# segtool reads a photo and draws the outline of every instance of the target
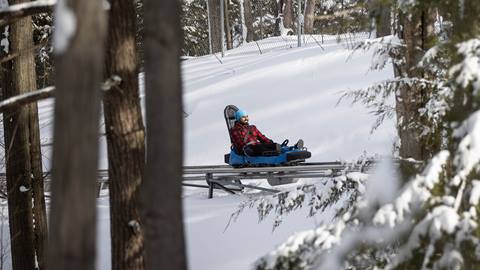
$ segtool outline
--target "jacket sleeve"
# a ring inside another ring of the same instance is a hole
[[[242,151],[244,146],[244,143],[243,138],[240,131],[234,128],[232,128],[231,131],[231,135],[234,147],[239,151]]]
[[[256,126],[253,125],[252,128],[253,133],[254,133],[259,141],[263,143],[273,143],[273,141],[272,140],[268,138],[257,129]]]

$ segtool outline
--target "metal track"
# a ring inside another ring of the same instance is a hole
[[[312,163],[303,163],[293,166],[248,167],[238,168],[234,168],[228,165],[215,165],[183,166],[183,178],[182,185],[186,186],[209,189],[209,198],[213,197],[213,193],[214,189],[221,189],[231,193],[238,192],[245,188],[257,189],[263,191],[276,192],[276,190],[241,183],[241,180],[260,179],[274,180],[280,183],[290,182],[294,179],[305,178],[319,178],[339,175],[344,173],[356,171],[363,172],[369,169],[370,164],[333,162],[316,162]],[[98,189],[99,193],[103,189],[108,188],[108,170],[98,170]],[[51,176],[50,172],[44,173],[45,189],[49,193],[51,182]],[[0,181],[7,179],[5,173],[0,173]],[[206,181],[206,185],[192,183],[192,181]]]
[[[248,188],[271,192],[277,192],[277,190],[243,184],[240,180],[261,179],[267,179],[271,184],[274,183],[282,184],[291,182],[295,179],[304,178],[321,178],[339,175],[349,172],[363,172],[368,170],[370,164],[334,162],[318,162],[314,163],[304,163],[294,166],[249,167],[236,168],[226,165],[185,166],[183,174],[184,185],[196,185],[194,184],[189,184],[190,181],[207,181],[209,192],[208,198],[212,198],[214,189],[222,189],[233,194],[235,192],[229,186],[244,188]]]

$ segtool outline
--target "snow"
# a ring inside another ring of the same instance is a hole
[[[396,174],[396,169],[393,164],[391,159],[383,159],[377,166],[371,176],[370,176],[366,185],[366,189],[365,198],[371,206],[375,203],[382,205],[389,203],[394,199],[397,194],[399,188],[398,177]]]
[[[37,0],[32,2],[18,3],[9,6],[8,4],[8,0],[0,0],[0,9],[5,10],[3,11],[13,12],[20,11],[24,9],[33,8],[37,7],[52,6],[56,4],[58,0]]]
[[[54,50],[56,54],[61,54],[68,48],[70,40],[76,32],[76,17],[72,10],[68,7],[65,0],[59,0],[55,10],[55,20],[54,43]]]
[[[227,51],[222,65],[213,55],[189,59],[182,62],[184,93],[184,109],[187,115],[184,124],[184,165],[223,164],[223,154],[228,153],[230,143],[223,116],[223,110],[226,105],[233,104],[250,112],[250,122],[275,141],[280,142],[287,138],[292,142],[302,138],[312,155],[311,161],[354,160],[363,155],[390,155],[396,136],[393,121],[388,120],[372,134],[370,129],[376,119],[362,105],[336,104],[343,91],[363,88],[375,82],[392,78],[393,73],[390,66],[380,71],[370,71],[370,65],[373,51],[366,51],[352,55],[344,43],[335,42],[336,38],[325,37],[322,48],[312,42],[301,48],[291,48],[285,45],[286,40],[296,45],[296,37],[288,37],[263,39],[259,44],[265,50],[259,55],[257,45],[249,43],[244,47]],[[342,231],[326,231],[334,217],[337,205],[318,213],[309,219],[309,207],[301,208],[282,217],[282,224],[271,232],[276,218],[273,214],[259,224],[257,210],[246,208],[236,220],[229,223],[231,215],[251,196],[261,196],[252,190],[240,195],[230,195],[216,190],[214,199],[207,199],[207,189],[184,187],[183,192],[183,203],[188,265],[193,270],[247,270],[262,256],[270,252],[283,243],[296,232],[325,228],[321,244],[324,249],[333,245]],[[97,232],[98,238],[97,269],[110,269],[110,239],[108,197],[102,195],[97,202]],[[52,142],[53,110],[53,99],[39,102],[40,123],[42,142]],[[75,17],[71,14],[59,20],[67,20],[67,26],[61,38],[60,51],[68,46],[69,37],[75,30]],[[99,167],[103,169],[107,168],[105,136],[100,137],[101,144]],[[44,158],[44,170],[50,170],[51,144],[42,147]],[[349,174],[350,178],[355,181],[365,180],[365,174]],[[249,183],[269,187],[265,180],[256,180]],[[298,185],[314,180],[304,179]],[[324,187],[329,188],[333,182]]]
[[[301,48],[283,49],[273,49],[261,55],[253,48],[247,53],[244,48],[228,51],[222,65],[212,56],[183,61],[184,81],[184,105],[188,116],[185,120],[185,165],[221,164],[230,144],[223,117],[223,109],[228,104],[233,104],[249,112],[250,122],[275,141],[280,142],[287,138],[292,142],[302,137],[308,150],[312,152],[312,161],[349,160],[357,158],[366,151],[370,154],[389,155],[395,138],[394,124],[388,121],[374,133],[369,134],[375,118],[361,105],[351,106],[347,104],[336,105],[341,91],[361,88],[393,76],[391,68],[380,71],[369,71],[372,51],[357,53],[347,60],[352,53],[343,46],[332,41],[321,45],[325,50],[312,44]],[[275,214],[258,224],[256,211],[247,209],[223,232],[229,216],[245,198],[241,196],[228,195],[206,200],[206,191],[191,191],[184,195],[188,255],[190,269],[246,269],[262,255],[267,254],[295,232],[316,228],[316,224],[329,223],[332,217],[329,211],[307,219],[307,209],[300,209],[282,218],[282,224],[272,232],[271,228]],[[275,37],[263,41],[262,45],[276,42]],[[323,243],[330,246],[334,238]],[[295,41],[297,37],[288,37]],[[287,246],[295,248],[293,243]]]
[[[411,213],[411,206],[421,206],[430,196],[430,191],[439,180],[442,169],[450,155],[449,152],[444,150],[440,152],[435,156],[434,156],[429,164],[422,174],[417,176],[406,185],[398,197],[390,204],[385,205],[378,210],[373,220],[376,224],[387,224],[391,227],[404,221],[404,217],[410,213]]]
[[[2,33],[3,38],[0,41],[0,47],[3,49],[4,53],[8,54],[9,52],[9,38],[8,40],[9,34],[9,26],[6,26],[4,29],[4,33]]]
[[[472,83],[474,88],[474,93],[478,93],[480,89],[480,38],[475,38],[457,45],[458,52],[464,56],[462,62],[452,67],[450,71],[451,74],[459,73],[456,80],[458,84],[465,88],[466,88],[468,84]]]
[[[435,243],[435,241],[446,235],[444,234],[452,234],[459,222],[460,218],[454,208],[442,205],[434,208],[431,212],[429,212],[425,218],[418,223],[415,227],[410,235],[406,246],[400,250],[398,255],[394,258],[393,267],[394,268],[396,264],[405,261],[405,259],[413,255],[413,251],[421,245],[421,237],[428,235],[430,243]],[[429,244],[425,257],[424,266],[428,263],[433,251],[433,246]],[[428,269],[424,267],[421,269]]]
[[[352,107],[344,104],[336,107],[341,91],[361,88],[388,77],[392,73],[391,69],[375,72],[368,72],[368,64],[371,58],[371,53],[358,54],[346,61],[351,52],[332,41],[323,45],[325,51],[316,46],[274,51],[260,55],[252,49],[250,55],[241,54],[234,50],[222,60],[224,64],[219,64],[217,60],[210,56],[184,62],[184,84],[185,88],[184,101],[186,112],[190,115],[185,121],[186,165],[219,164],[223,162],[223,154],[227,152],[229,147],[229,140],[222,114],[225,105],[233,104],[250,112],[250,122],[254,124],[264,133],[275,141],[280,142],[287,138],[292,142],[302,138],[315,161],[358,158],[365,150],[370,153],[389,154],[393,143],[394,134],[393,123],[389,122],[382,128],[373,134],[368,133],[373,122],[372,117],[361,105]],[[360,137],[366,138],[361,143],[357,142]]]
[[[473,188],[470,195],[469,202],[472,205],[477,205],[480,200],[480,181],[478,180],[473,180],[472,182]]]
[[[454,183],[459,183],[466,178],[469,173],[476,167],[478,167],[480,160],[480,111],[477,111],[468,118],[459,128],[454,131],[454,136],[458,138],[462,138],[459,144],[458,149],[458,154],[454,160],[454,164],[458,167],[458,171],[456,175],[453,180]]]
[[[0,49],[3,49],[4,53],[8,54],[9,52],[9,42],[8,38],[9,34],[9,26],[5,26],[7,27],[4,27],[4,31],[0,36],[1,40],[0,41]],[[3,9],[8,8],[9,5],[8,0],[0,0],[0,9]]]

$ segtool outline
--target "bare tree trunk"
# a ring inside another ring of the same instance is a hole
[[[244,0],[243,5],[244,3],[244,13],[245,25],[247,29],[247,37],[246,41],[249,42],[255,40],[255,35],[253,25],[253,20],[252,9],[251,0]]]
[[[46,254],[45,249],[47,243],[48,235],[47,216],[46,211],[42,162],[42,157],[40,137],[39,119],[37,101],[28,105],[29,114],[28,118],[29,124],[29,142],[32,182],[33,208],[34,240],[34,245],[36,253],[36,257],[39,269],[44,269],[45,259]],[[20,50],[24,58],[28,59],[25,63],[26,67],[22,74],[27,82],[23,85],[28,92],[36,91],[37,87],[34,51],[30,50]],[[33,37],[32,21],[31,17],[26,17],[28,21],[25,30],[25,35],[24,39],[29,43],[26,48],[30,48],[34,46]],[[29,1],[21,0],[16,3]]]
[[[51,231],[47,265],[49,269],[57,269],[82,270],[95,268],[96,208],[96,193],[98,150],[100,90],[99,86],[103,71],[104,42],[106,30],[106,22],[102,2],[95,0],[69,0],[62,2],[58,12],[70,11],[75,22],[75,31],[69,39],[64,36],[57,36],[60,40],[56,44],[56,81],[57,87],[55,107],[54,143],[53,152],[53,178],[50,226]]]
[[[222,48],[222,42],[223,42],[221,34],[220,2],[222,0],[207,0],[208,2],[209,13],[210,19],[210,36],[212,47],[212,53],[214,53],[221,52]]]
[[[278,0],[276,3],[275,15],[276,17],[275,24],[275,28],[274,35],[276,36],[280,36],[281,34],[281,27],[282,29],[283,25],[281,25],[283,21],[283,12],[284,0]]]
[[[116,75],[121,77],[122,82],[105,93],[103,100],[109,164],[109,185],[110,205],[111,257],[112,269],[116,270],[127,269],[144,269],[144,237],[140,218],[137,193],[143,178],[145,159],[145,134],[141,111],[138,84],[138,70],[135,33],[136,29],[136,18],[134,2],[129,0],[116,0],[111,2],[109,21],[109,34],[106,58],[106,78]]]
[[[312,34],[314,29],[313,29],[315,17],[315,10],[316,0],[307,0],[306,8],[305,12],[304,31],[306,34]]]
[[[45,203],[44,184],[42,162],[42,158],[40,138],[39,120],[38,113],[37,102],[28,105],[30,111],[29,116],[29,129],[30,147],[31,165],[33,180],[32,186],[33,198],[34,230],[34,234],[35,238],[34,241],[36,253],[39,269],[44,269],[45,263],[45,258],[46,254],[45,249],[48,238],[48,231],[46,209]]]
[[[33,234],[32,203],[31,180],[30,175],[31,171],[30,160],[30,156],[28,144],[28,109],[24,107],[19,109],[9,110],[4,113],[4,138],[6,147],[5,151],[9,220],[11,244],[12,266],[14,270],[21,269],[33,269],[35,264],[35,256]],[[19,94],[14,88],[12,84],[4,88],[3,95],[7,97],[13,96]],[[11,78],[4,74],[3,81],[8,82]]]
[[[225,17],[225,30],[226,38],[227,50],[229,50],[233,49],[233,43],[231,31],[230,22],[230,14],[229,10],[230,6],[229,4],[229,0],[225,0],[224,5],[225,13],[224,11]]]
[[[391,9],[390,5],[383,5],[381,8],[376,24],[376,31],[377,37],[380,37],[387,36],[391,35]]]
[[[368,3],[368,6],[370,17],[375,20],[376,34],[377,37],[382,37],[387,36],[391,34],[391,3],[387,3],[381,0],[373,0]]]
[[[182,177],[183,147],[182,143],[183,131],[182,123],[183,119],[180,64],[181,32],[179,26],[180,2],[175,0],[145,0],[145,42],[146,56],[145,60],[147,139],[147,161],[144,182],[141,187],[142,217],[145,225],[146,269],[174,269],[179,270],[187,268],[182,215],[181,182]]]
[[[287,28],[292,28],[293,24],[293,5],[292,1],[294,0],[282,0],[284,1],[283,10],[283,19],[284,27]]]
[[[31,161],[29,143],[29,107],[24,107],[9,110],[3,114],[4,120],[4,130],[7,184],[11,244],[12,264],[13,269],[33,269],[35,265],[35,253],[33,227],[32,198]],[[3,97],[7,98],[21,94],[35,88],[35,66],[33,54],[27,51],[19,55],[12,61],[4,72],[4,86]],[[10,32],[10,49],[14,52],[22,52],[33,45],[31,17],[26,17],[11,25]],[[11,1],[12,5],[21,1]]]

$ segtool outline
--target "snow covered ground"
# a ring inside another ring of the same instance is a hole
[[[212,55],[183,61],[184,104],[186,113],[184,138],[185,146],[184,165],[222,164],[224,154],[229,150],[229,139],[223,116],[223,110],[226,105],[233,104],[249,112],[251,123],[256,125],[267,136],[280,143],[287,138],[293,143],[302,137],[313,156],[311,161],[353,160],[363,155],[389,155],[395,140],[393,121],[389,120],[374,133],[369,133],[375,119],[362,105],[351,106],[347,101],[335,106],[343,91],[365,87],[372,83],[392,77],[392,69],[370,72],[371,52],[358,52],[350,58],[352,51],[345,48],[345,44],[337,43],[333,38],[320,47],[313,43],[302,48],[272,47],[261,55],[255,45],[232,50],[222,59],[223,65]],[[281,226],[272,233],[272,219],[259,223],[256,209],[245,210],[236,221],[227,226],[231,215],[248,195],[228,195],[217,191],[213,199],[207,199],[207,190],[185,187],[183,196],[184,208],[184,217],[189,265],[189,269],[202,270],[248,269],[254,261],[279,245],[295,232],[312,228],[321,223],[330,221],[334,212],[330,210],[313,218],[307,218],[307,209],[300,210],[287,217]],[[98,226],[99,246],[97,264],[97,269],[110,269],[109,221],[108,198],[103,195],[98,201]],[[39,103],[43,143],[51,143],[53,103],[52,99]],[[105,142],[102,138],[100,168],[107,168]],[[50,168],[50,146],[45,146],[44,151],[45,168]],[[261,44],[279,44],[279,40],[272,38],[258,42]],[[8,232],[2,235],[4,242],[8,240]],[[256,184],[269,185],[260,180]]]

